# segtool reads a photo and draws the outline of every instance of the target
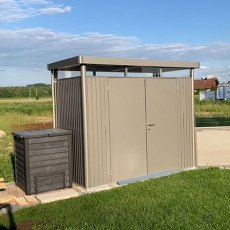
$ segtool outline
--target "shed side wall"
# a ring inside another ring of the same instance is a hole
[[[110,172],[110,134],[109,111],[109,105],[108,82],[108,77],[86,77],[86,97],[87,111],[88,145],[88,157],[89,179],[89,187],[93,187],[101,185],[111,183]]]
[[[83,132],[82,104],[81,81],[82,80],[78,77],[74,78],[61,79],[57,80],[56,89],[56,116],[57,128],[67,129],[72,131],[72,163],[73,181],[80,185],[85,186],[85,181],[84,164],[85,166],[84,157]]]
[[[178,110],[178,147],[179,155],[178,162],[179,168],[186,168],[194,166],[195,162],[193,162],[193,133],[192,120],[192,116],[194,116],[192,113],[192,97],[191,92],[192,78],[177,78],[177,88],[178,104],[177,102]]]

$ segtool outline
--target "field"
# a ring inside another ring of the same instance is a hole
[[[92,194],[48,204],[40,204],[29,208],[25,208],[17,212],[13,213],[10,224],[8,215],[1,216],[0,221],[0,226],[13,229],[16,225],[20,229],[28,229],[28,226],[33,226],[34,229],[229,229],[230,223],[230,183],[230,170],[223,170],[211,168],[211,169],[189,171],[157,179],[150,180],[121,187],[108,191]]]
[[[52,104],[50,98],[40,100],[35,100],[31,102],[27,101],[29,99],[10,99],[0,100],[0,130],[3,130],[6,134],[5,138],[0,139],[0,177],[4,177],[6,181],[14,181],[13,172],[13,164],[14,160],[13,153],[13,143],[12,132],[19,130],[46,128],[51,127],[52,119]]]

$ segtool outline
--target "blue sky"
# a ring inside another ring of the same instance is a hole
[[[46,69],[46,65],[57,60],[79,55],[108,56],[118,57],[178,60],[192,60],[201,62],[201,69],[196,71],[196,77],[209,76],[216,76],[221,81],[230,81],[230,75],[230,0],[205,0],[201,1],[163,0],[159,1],[149,0],[112,0],[108,1],[102,0],[69,0],[65,1],[41,0],[0,0],[0,86],[23,85],[40,82],[50,83],[50,74]]]

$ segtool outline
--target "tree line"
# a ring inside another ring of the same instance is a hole
[[[51,86],[50,84],[36,83],[37,84],[33,84],[25,86],[7,87],[0,87],[0,98],[21,98],[30,97],[34,98],[45,97],[51,97],[52,95],[52,91]]]

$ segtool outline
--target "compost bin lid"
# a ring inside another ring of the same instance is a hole
[[[62,129],[47,129],[43,130],[37,130],[21,131],[17,131],[13,133],[14,137],[23,138],[30,138],[43,137],[54,136],[67,135],[71,134],[71,131]]]

